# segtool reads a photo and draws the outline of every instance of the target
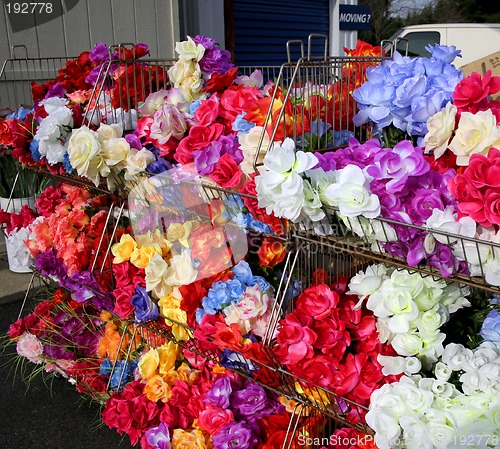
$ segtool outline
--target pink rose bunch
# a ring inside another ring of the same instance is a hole
[[[57,188],[48,187],[41,195],[35,204],[37,208],[40,207],[40,215],[31,225],[34,238],[28,241],[28,247],[33,257],[50,250],[54,250],[58,258],[62,259],[70,275],[84,270],[90,266],[96,257],[102,259],[105,255],[103,251],[98,251],[101,236],[104,232],[108,211],[106,205],[110,198],[99,197],[91,198],[90,192],[85,189],[67,184],[59,184]]]

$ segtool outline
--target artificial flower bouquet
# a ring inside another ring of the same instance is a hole
[[[382,366],[382,374],[399,377],[397,381],[385,384],[372,393],[366,421],[375,432],[374,440],[379,448],[408,449],[425,447],[432,448],[457,448],[469,446],[489,448],[498,447],[499,435],[498,415],[499,403],[496,391],[499,381],[498,297],[474,292],[454,283],[447,284],[442,280],[437,281],[419,274],[387,268],[382,265],[374,265],[358,273],[349,283],[349,294],[358,295],[375,316],[380,341],[386,341],[398,355],[380,355],[377,359]]]
[[[128,434],[133,445],[140,443],[141,448],[150,449],[169,447],[225,448],[229,447],[270,449],[282,445],[285,440],[294,441],[293,447],[299,447],[298,439],[303,429],[314,428],[320,431],[327,419],[313,415],[299,418],[296,435],[290,435],[288,427],[293,415],[293,403],[265,389],[256,383],[214,364],[203,357],[197,358],[174,343],[168,342],[137,354],[136,378],[126,385],[123,389],[112,394],[103,411],[103,422],[121,434]]]
[[[353,120],[357,126],[368,123],[372,126],[374,136],[383,139],[384,146],[392,146],[400,140],[407,138],[420,146],[427,131],[427,120],[451,100],[455,87],[463,77],[463,73],[452,64],[455,59],[461,52],[453,46],[448,47],[435,44],[426,47],[431,56],[412,58],[394,52],[393,58],[384,60],[378,65],[367,69],[366,82],[353,91],[353,96],[357,103],[358,111]]]
[[[151,326],[159,335],[168,335],[185,346],[202,352],[209,351],[225,363],[251,370],[252,365],[244,356],[262,361],[263,351],[260,343],[267,332],[274,305],[273,288],[265,278],[254,274],[250,266],[245,260],[248,251],[247,236],[239,227],[226,226],[219,215],[213,214],[214,221],[208,223],[197,220],[184,220],[180,222],[170,222],[165,233],[153,228],[132,235],[125,232],[111,249],[113,256],[113,271],[116,283],[113,293],[115,298],[114,312],[123,319],[128,319]],[[266,256],[267,267],[274,269],[280,262],[273,254],[274,262]]]
[[[59,69],[56,77],[42,84],[32,83],[32,95],[36,107],[42,101],[52,97],[65,98],[76,104],[82,105],[87,116],[92,118],[95,107],[110,112],[110,108],[104,104],[104,100],[111,104],[115,115],[108,116],[104,115],[104,119],[108,120],[116,116],[116,111],[127,111],[133,108],[148,95],[152,86],[165,85],[168,81],[165,71],[162,67],[149,67],[146,62],[140,59],[150,54],[147,45],[140,43],[131,46],[116,46],[110,47],[103,42],[99,42],[89,51],[82,52],[77,58],[67,61],[64,68]],[[94,98],[93,93],[99,95],[98,99]]]
[[[306,59],[284,65],[279,77],[267,96],[255,102],[248,113],[246,119],[264,127],[267,135],[274,142],[281,142],[287,137],[291,137],[295,140],[297,147],[304,151],[316,151],[337,148],[346,144],[348,139],[356,134],[358,138],[370,133],[353,123],[353,117],[356,111],[356,102],[351,92],[364,82],[368,68],[380,63],[382,51],[379,46],[372,46],[358,39],[355,49],[344,48],[346,56],[330,58],[322,60]]]
[[[268,212],[292,221],[299,229],[338,239],[354,234],[369,244],[357,250],[381,253],[398,263],[421,268],[444,277],[463,276],[480,284],[499,286],[497,252],[496,193],[493,173],[499,145],[498,104],[487,96],[500,90],[500,77],[474,74],[464,79],[450,62],[456,54],[455,50],[435,47],[431,58],[407,59],[399,56],[393,61],[383,61],[381,65],[368,70],[368,81],[355,91],[354,96],[359,97],[360,111],[355,120],[370,120],[375,123],[380,139],[373,138],[363,143],[352,138],[345,148],[321,154],[304,153],[289,141],[274,145],[263,161],[264,167],[256,178],[259,205]],[[374,85],[387,79],[393,87],[390,98],[376,102],[372,96],[383,91]],[[396,127],[401,134],[395,136],[391,129]],[[366,95],[365,106],[361,100]],[[358,245],[354,239],[350,244]]]
[[[78,391],[89,396],[93,399],[100,401],[106,398],[107,392],[108,377],[100,373],[100,364],[102,360],[99,354],[99,340],[103,338],[105,321],[101,319],[100,312],[90,304],[86,305],[71,299],[70,294],[63,288],[55,289],[48,286],[44,299],[36,304],[32,312],[25,315],[10,326],[8,334],[10,340],[8,344],[15,344],[18,357],[23,361],[28,361],[40,366],[34,372],[57,373],[76,385]]]

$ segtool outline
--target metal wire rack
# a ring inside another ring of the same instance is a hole
[[[327,55],[328,40],[327,36],[313,34],[308,37],[308,53],[304,57],[304,44],[300,41],[287,42],[288,62],[282,65],[267,110],[264,133],[261,137],[259,149],[266,150],[262,146],[266,132],[271,142],[279,142],[288,137],[293,139],[297,148],[306,151],[327,151],[347,145],[349,137],[356,137],[361,143],[372,137],[369,125],[357,126],[353,125],[353,118],[358,109],[352,94],[366,79],[366,72],[369,67],[380,64],[384,57],[380,56],[332,57]],[[311,56],[312,40],[318,38],[325,40],[325,54],[321,56]],[[295,63],[291,61],[289,44],[300,44],[301,56]],[[255,168],[261,165],[255,157],[254,164]]]
[[[134,58],[130,59],[120,58],[111,60],[106,64],[102,65],[95,85],[90,98],[90,105],[84,117],[85,123],[121,123],[124,130],[130,131],[134,129],[138,117],[135,109],[150,94],[170,87],[168,71],[175,63],[177,59],[160,59]],[[248,76],[255,70],[260,70],[265,80],[274,80],[278,75],[281,66],[249,66],[239,67],[239,74]],[[133,44],[124,43],[110,47],[110,54],[117,50],[119,54],[123,54],[121,50],[133,47]]]
[[[348,426],[354,427],[365,433],[372,433],[363,421],[367,407],[346,398],[340,397],[326,387],[320,386],[314,378],[303,378],[296,375],[288,368],[280,363],[276,345],[276,333],[280,330],[281,320],[296,309],[296,301],[302,291],[315,283],[319,282],[318,272],[325,280],[331,286],[346,284],[346,281],[366,265],[366,259],[359,255],[352,255],[329,247],[317,241],[309,241],[301,237],[296,237],[294,243],[294,249],[290,254],[283,274],[281,295],[273,312],[273,318],[264,342],[273,361],[279,368],[289,376],[289,382],[302,399],[317,409]]]
[[[0,107],[4,112],[9,113],[15,111],[21,106],[29,108],[33,108],[32,83],[40,84],[53,79],[58,75],[58,71],[66,66],[66,62],[75,58],[69,57],[29,58],[26,46],[22,45],[17,45],[12,48],[12,58],[5,60],[0,71]]]
[[[281,449],[297,449],[301,447],[306,447],[312,449],[330,448],[337,443],[335,432],[340,426],[332,419],[323,415],[317,410],[309,406],[297,402],[291,411],[291,419]]]
[[[273,377],[256,376],[243,369],[233,367],[232,370],[245,377],[273,391],[284,399],[291,412],[291,419],[284,438],[282,449],[288,449],[301,447],[320,448],[332,441],[334,431],[343,426],[353,427],[360,432],[361,436],[370,434],[364,426],[354,426],[337,415],[331,413],[331,406],[327,414],[316,406],[311,406],[307,399],[298,395],[296,390],[290,391],[286,389],[282,379],[277,383],[271,383],[270,379],[277,380]],[[144,351],[150,348],[156,348],[167,342],[175,343],[189,352],[194,357],[200,357],[216,364],[221,363],[221,356],[219,352],[208,347],[201,348],[194,340],[178,340],[167,327],[159,321],[151,321],[146,323],[134,324],[129,324],[129,329],[122,335],[132,335],[127,340],[128,348],[123,348],[122,340],[120,344],[121,354],[120,358],[124,360],[130,360],[137,357]],[[126,382],[122,371],[118,371],[121,360],[117,358],[113,364],[113,370],[110,378],[115,377],[114,385],[108,391],[122,389]],[[262,370],[265,366],[260,364],[257,369]],[[266,376],[273,376],[272,369]]]
[[[229,233],[233,232],[246,241],[246,234],[251,233],[275,238],[283,241],[287,240],[287,223],[276,218],[270,221],[270,217],[264,211],[257,208],[251,207],[250,203],[257,204],[257,196],[222,188],[214,184],[208,184],[208,181],[180,167],[160,174],[147,174],[135,183],[130,190],[128,198],[128,205],[133,218],[134,233],[141,233],[144,226],[152,226],[151,230],[158,229],[166,235],[168,227],[171,223],[179,223],[191,220],[209,224],[214,227],[224,226]],[[236,241],[233,237],[230,241]]]
[[[89,104],[84,117],[84,123],[121,123],[124,130],[130,131],[134,129],[138,118],[136,108],[150,93],[165,89],[169,86],[168,69],[174,64],[175,60],[169,59],[113,59],[108,63],[102,64],[96,82],[91,93]],[[111,53],[114,47],[110,47]]]
[[[348,399],[342,398],[327,389],[315,385],[311,381],[299,378],[281,366],[277,365],[275,360],[258,360],[254,358],[248,358],[237,352],[231,350],[230,362],[228,362],[227,352],[213,344],[213,340],[209,335],[204,342],[194,337],[194,330],[185,324],[170,318],[165,318],[165,322],[157,321],[149,321],[140,325],[140,333],[146,340],[145,344],[152,347],[156,338],[166,339],[177,344],[197,356],[226,367],[270,390],[304,407],[310,408],[322,416],[326,417],[343,426],[351,427],[366,435],[370,435],[374,432],[364,423],[363,418],[369,409]],[[185,329],[190,338],[184,339],[178,339],[172,331],[172,326],[179,326]],[[153,342],[147,339],[152,336]]]
[[[322,244],[336,251],[341,251],[357,257],[364,257],[388,265],[431,276],[454,281],[494,293],[500,293],[500,284],[497,278],[496,272],[500,256],[500,244],[495,239],[489,240],[456,234],[446,231],[401,222],[381,217],[373,219],[367,219],[361,216],[352,218],[340,216],[337,209],[330,207],[325,207],[328,219],[313,229],[295,226],[293,233],[310,242]],[[419,262],[415,264],[411,247],[412,243],[418,243],[423,249],[425,244],[429,251],[423,253]]]
[[[330,251],[326,247],[304,241],[297,241],[297,249],[288,254],[283,275],[275,295],[277,299],[272,310],[270,323],[265,336],[260,341],[258,350],[241,352],[229,343],[225,344],[216,343],[212,336],[202,334],[185,322],[181,322],[174,317],[166,316],[159,321],[150,321],[141,325],[150,332],[174,342],[192,353],[229,368],[286,397],[320,411],[338,422],[367,434],[372,432],[362,420],[368,408],[349,399],[340,397],[333,392],[316,384],[314,379],[305,379],[291,373],[289,369],[280,363],[275,352],[276,332],[279,328],[280,320],[295,308],[295,300],[301,289],[312,283],[314,269],[320,268],[329,274],[331,282],[340,282],[344,276],[352,276],[364,264],[364,259],[353,259],[340,252]]]

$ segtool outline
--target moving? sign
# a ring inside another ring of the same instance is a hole
[[[339,4],[339,30],[370,30],[371,10],[369,6],[361,5],[349,5]]]

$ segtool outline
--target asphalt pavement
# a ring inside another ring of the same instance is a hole
[[[123,437],[100,422],[101,405],[96,402],[84,399],[69,382],[62,378],[47,377],[32,371],[38,366],[28,361],[23,368],[16,365],[16,357],[15,346],[3,346],[0,355],[0,449],[132,449],[127,436]],[[5,336],[10,324],[16,321],[25,295],[25,291],[31,279],[31,274],[22,274],[14,273],[9,270],[5,253],[0,253],[0,336]]]

